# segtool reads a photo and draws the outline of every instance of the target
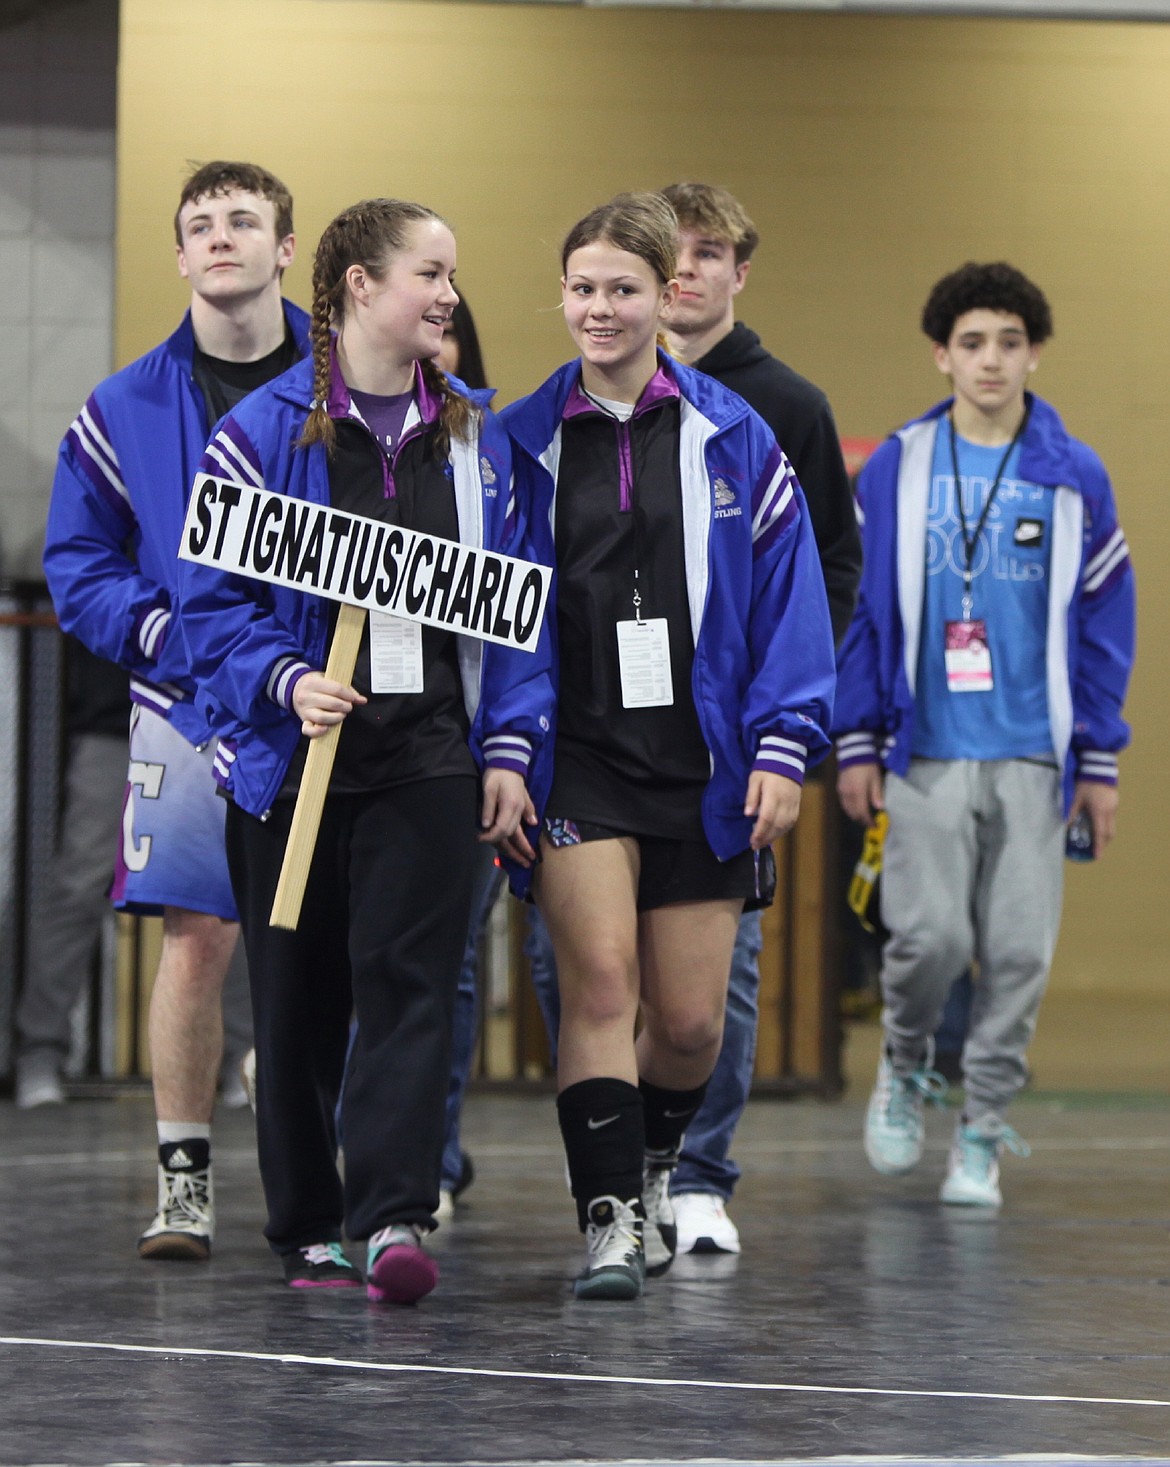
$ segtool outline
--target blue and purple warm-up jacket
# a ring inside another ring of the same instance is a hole
[[[292,693],[300,674],[326,666],[329,603],[320,596],[182,561],[179,574],[180,623],[198,690],[198,703],[218,735],[215,776],[242,810],[265,816],[280,789],[300,736],[301,721],[292,710]],[[199,471],[323,505],[330,503],[328,462],[324,446],[297,447],[313,398],[313,363],[306,359],[244,400],[215,427]],[[525,773],[550,730],[552,705],[547,636],[532,653],[458,636],[458,656],[472,752],[478,762]],[[452,440],[449,459],[461,541],[479,548],[528,558],[526,527],[513,490],[509,441],[487,405],[491,393],[475,393],[451,377],[452,388],[480,404],[483,414],[472,438]],[[402,439],[434,427],[441,405],[420,377]],[[328,407],[331,417],[360,417],[335,367]]]
[[[1092,449],[1070,436],[1052,406],[1029,394],[1031,408],[1020,447],[1019,478],[1054,489],[1045,676],[1053,745],[1062,774],[1066,814],[1076,780],[1117,783],[1117,754],[1130,740],[1121,712],[1134,655],[1135,599],[1132,565],[1105,468]],[[858,610],[841,649],[834,730],[840,767],[879,760],[894,773],[905,774],[911,758],[926,565],[927,505],[938,424],[952,407],[949,398],[887,439],[866,465],[857,488],[865,557]]]
[[[44,560],[46,575],[60,623],[96,654],[130,671],[132,699],[164,715],[192,744],[201,745],[211,736],[206,718],[197,708],[183,640],[170,625],[178,575],[177,554],[191,485],[207,439],[207,409],[193,377],[195,341],[189,313],[168,340],[95,387],[61,444],[49,509]],[[286,301],[284,315],[302,353],[308,349],[308,316]]]
[[[824,583],[802,490],[769,428],[742,399],[710,378],[662,356],[652,387],[680,398],[680,467],[686,584],[694,646],[692,690],[700,727],[711,756],[711,776],[702,799],[702,819],[709,843],[720,860],[748,849],[753,822],[742,814],[749,776],[755,768],[803,781],[806,765],[825,755],[834,683],[833,643]],[[562,367],[532,395],[506,408],[501,416],[512,440],[518,499],[525,503],[535,559],[555,564],[554,532],[562,421],[578,398],[579,360]],[[553,746],[546,744],[534,765],[528,788],[540,811],[551,784]],[[545,617],[552,642],[555,683],[556,577]]]

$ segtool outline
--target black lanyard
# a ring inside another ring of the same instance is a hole
[[[953,478],[962,538],[965,554],[965,565],[963,573],[964,587],[962,602],[962,618],[970,621],[973,604],[971,592],[973,579],[972,572],[975,550],[988,518],[1010,456],[1021,438],[1028,420],[1031,405],[1028,401],[1018,426],[1000,461],[993,484],[986,498],[973,534],[969,536],[963,501],[962,485],[957,454],[957,438],[952,413],[948,413]]]

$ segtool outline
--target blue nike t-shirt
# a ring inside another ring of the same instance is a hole
[[[1054,757],[1046,689],[1046,652],[1053,490],[1018,478],[1019,444],[1012,448],[973,557],[972,618],[984,621],[991,654],[992,690],[955,692],[948,688],[945,663],[945,623],[963,619],[965,548],[955,494],[950,421],[943,417],[937,427],[927,514],[927,557],[921,637],[918,660],[913,755],[929,758],[991,760],[1022,757]],[[1004,445],[988,447],[957,438],[955,442],[968,538],[974,533],[1004,454]]]

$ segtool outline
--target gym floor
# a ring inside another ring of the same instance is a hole
[[[931,1115],[927,1156],[919,1172],[894,1182],[871,1173],[859,1147],[864,1094],[835,1103],[755,1101],[744,1118],[735,1152],[745,1172],[732,1209],[744,1242],[742,1256],[685,1257],[636,1304],[576,1304],[568,1291],[579,1257],[550,1097],[473,1094],[464,1133],[479,1174],[455,1218],[433,1238],[442,1273],[437,1292],[414,1309],[370,1305],[359,1291],[303,1293],[286,1289],[260,1234],[263,1213],[249,1113],[227,1112],[216,1123],[218,1233],[210,1265],[140,1262],[133,1241],[154,1210],[153,1117],[147,1094],[22,1113],[0,1103],[0,1462],[5,1464],[220,1463],[788,1462],[994,1459],[1018,1456],[1170,1460],[1170,1103],[1164,1098],[1025,1095],[1012,1114],[1033,1155],[1004,1162],[1004,1212],[980,1221],[937,1203],[951,1117]]]

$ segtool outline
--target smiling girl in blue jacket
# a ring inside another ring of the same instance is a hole
[[[524,780],[529,758],[547,730],[550,697],[538,657],[413,624],[397,623],[414,641],[410,682],[373,670],[370,624],[364,631],[351,687],[322,673],[338,605],[305,593],[183,562],[181,620],[201,698],[220,737],[215,770],[229,800],[226,846],[249,959],[256,1030],[258,1154],[269,1213],[266,1234],[294,1288],[358,1286],[362,1278],[341,1250],[341,1234],[366,1241],[369,1296],[409,1304],[434,1288],[438,1270],[423,1246],[437,1203],[454,996],[468,918],[476,838],[495,841],[511,833],[529,806]],[[454,238],[444,220],[419,205],[378,198],[353,206],[329,224],[317,248],[313,277],[312,358],[245,400],[217,425],[201,471],[505,554],[522,550],[523,527],[515,512],[507,439],[487,408],[433,363],[456,298]],[[298,929],[290,933],[268,923],[309,741],[342,726]],[[337,1176],[334,1113],[345,1064],[351,1009],[359,1022],[344,1087],[345,1179]]]
[[[512,439],[518,492],[531,523],[535,556],[557,567],[549,619],[559,686],[555,749],[544,746],[530,780],[543,816],[533,890],[554,941],[561,989],[558,1111],[588,1262],[573,1288],[578,1298],[634,1298],[645,1276],[668,1268],[676,1242],[668,1185],[687,1121],[697,1111],[719,1051],[732,946],[743,905],[767,905],[774,880],[770,844],[796,822],[806,762],[823,754],[834,677],[832,640],[824,586],[802,493],[770,430],[738,396],[657,352],[658,315],[676,299],[674,213],[658,194],[622,195],[575,225],[562,249],[564,311],[579,357],[502,415]],[[510,849],[526,858],[521,836]]]

